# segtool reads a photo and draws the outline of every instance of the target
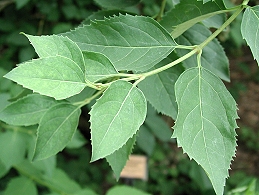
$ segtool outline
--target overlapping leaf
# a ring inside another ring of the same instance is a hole
[[[209,70],[222,79],[226,81],[230,81],[229,74],[229,62],[227,57],[222,46],[221,47],[220,43],[215,39],[212,41],[203,49],[201,61],[204,67]],[[198,45],[204,41],[205,39],[211,35],[211,33],[204,25],[200,24],[196,24],[185,32],[184,34],[176,39],[179,44],[186,45]],[[183,64],[184,68],[188,68],[196,66],[196,60],[197,62],[196,56],[192,56],[184,61]],[[178,49],[177,51],[177,55],[182,56],[188,53],[188,51],[186,50]]]
[[[21,64],[5,75],[5,77],[16,82],[21,85],[32,90],[41,94],[53,97],[58,100],[61,99],[65,99],[69,97],[77,94],[81,92],[86,86],[84,78],[84,73],[76,63],[70,59],[60,56],[53,56],[51,57],[42,58],[26,62]]]
[[[31,94],[12,103],[8,105],[5,109],[0,112],[0,120],[12,125],[26,125],[24,126],[33,125],[39,123],[40,120],[43,114],[52,106],[58,102],[52,98],[44,96],[37,94]]]
[[[176,44],[167,31],[154,20],[152,18],[140,16],[122,15],[100,21],[92,22],[91,25],[86,25],[68,33],[62,34],[68,37],[72,40],[77,43],[81,50],[93,51],[94,52],[99,52],[107,56],[114,65],[117,70],[125,70],[144,71],[149,69],[164,58],[174,49]]]
[[[143,92],[148,101],[152,104],[157,111],[169,116],[173,118],[174,119],[176,118],[177,110],[177,106],[175,100],[174,85],[176,81],[180,75],[183,71],[183,67],[179,65],[159,73],[146,78],[141,82],[138,85],[139,87]],[[158,64],[153,67],[152,69],[158,68],[169,63],[173,61],[174,60],[170,58],[166,58]]]
[[[185,152],[199,164],[203,167],[211,181],[217,195],[222,195],[224,190],[225,180],[228,175],[228,171],[232,158],[235,154],[236,138],[235,128],[237,128],[235,119],[238,118],[236,110],[237,111],[236,102],[227,90],[221,80],[209,71],[204,68],[190,68],[181,75],[176,83],[176,99],[179,110],[175,126],[173,137],[177,138],[178,145],[182,147],[184,152]]]
[[[165,27],[172,35],[175,38],[179,36],[184,32],[195,24],[207,18],[218,14],[217,10],[218,11],[221,11],[226,9],[226,8],[222,0],[217,0],[210,2],[203,4],[205,3],[195,0],[189,0],[187,1],[182,1],[173,8],[168,12],[166,14],[163,18],[161,22],[161,25]]]
[[[149,115],[146,117],[145,124],[148,128],[149,126],[149,130],[152,131],[155,136],[160,140],[164,142],[165,142],[169,141],[172,134],[172,130],[171,129],[168,125],[159,115],[155,114],[156,115]]]
[[[111,154],[115,151],[122,147],[137,131],[145,119],[147,110],[146,100],[142,92],[132,84],[125,81],[119,80],[112,83],[109,87],[104,93],[102,97],[94,104],[90,113],[92,150],[92,157],[91,162],[107,156]]]
[[[113,74],[117,74],[118,73],[116,69],[115,69],[113,65],[108,58],[103,55],[99,53],[89,52],[84,51],[83,54],[85,61],[86,73],[85,71],[86,77],[86,79],[92,82],[95,82],[101,79],[104,79],[109,76]]]
[[[66,37],[59,36],[55,35],[49,36],[34,36],[25,34],[25,35],[29,40],[35,49],[40,58],[48,57],[53,56],[57,56],[57,55],[65,57],[70,59],[76,63],[77,65],[81,70],[83,73],[85,70],[84,61],[82,53],[79,47],[72,41]]]
[[[86,85],[85,74],[85,68],[84,59],[81,51],[77,45],[72,41],[66,37],[58,36],[36,36],[26,35],[34,47],[40,58],[38,59],[23,63],[5,75],[5,77],[18,83],[22,85],[26,88],[28,88],[43,95],[54,97],[56,99],[65,99],[71,96],[75,95],[79,93],[84,89]]]
[[[243,38],[244,38],[251,49],[252,53],[258,64],[259,64],[259,29],[259,5],[252,7],[248,7],[245,11],[243,17],[241,25],[241,31]]]
[[[136,140],[136,135],[133,136],[133,137],[128,140],[126,144],[119,149],[113,153],[106,157],[106,159],[110,165],[114,173],[117,180],[119,179],[120,175],[121,172],[124,167],[125,166],[130,154],[131,154],[132,150]]]
[[[69,142],[72,138],[76,130],[78,123],[79,117],[81,112],[79,108],[68,103],[61,103],[51,107],[50,109],[46,111],[41,120],[37,132],[37,138],[35,151],[34,156],[34,160],[39,160],[44,159],[56,154],[63,149]]]
[[[138,147],[142,150],[147,154],[150,156],[152,155],[154,148],[156,144],[156,141],[154,136],[150,131],[146,125],[142,125],[139,130],[137,138],[137,143]]]

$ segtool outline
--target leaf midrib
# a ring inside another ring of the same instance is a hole
[[[96,150],[98,151],[98,149],[101,145],[106,136],[109,131],[109,130],[112,125],[112,124],[117,117],[119,113],[124,105],[125,102],[128,98],[130,94],[134,87],[133,85],[125,97],[122,103],[121,104],[121,105],[118,111],[110,123],[101,141],[100,141],[98,146]]]

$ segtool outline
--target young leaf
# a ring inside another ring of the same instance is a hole
[[[179,36],[184,32],[195,24],[207,18],[218,14],[217,10],[218,11],[225,10],[226,8],[222,0],[215,0],[211,2],[204,4],[203,3],[196,0],[190,0],[186,1],[182,1],[173,8],[168,12],[166,14],[163,18],[161,22],[161,25],[166,28],[169,32],[173,32],[170,34],[175,38]],[[183,11],[184,9],[184,13],[183,15]],[[183,17],[178,17],[181,16]]]
[[[178,145],[183,148],[184,153],[185,152],[199,164],[203,167],[211,181],[217,195],[222,195],[224,190],[225,180],[228,175],[228,171],[232,158],[235,154],[236,140],[235,128],[238,128],[235,119],[238,119],[237,112],[236,102],[227,90],[221,80],[209,71],[204,68],[190,68],[183,73],[176,82],[176,100],[179,108],[176,123],[174,127],[174,132],[173,137],[177,139]]]
[[[91,162],[107,156],[111,154],[115,151],[122,147],[127,141],[130,138],[135,134],[145,119],[147,110],[146,100],[142,92],[132,84],[128,82],[119,80],[112,83],[104,93],[102,97],[95,103],[90,112],[92,150],[92,157]]]
[[[102,54],[98,53],[90,52],[83,51],[83,55],[84,57],[86,70],[85,75],[86,73],[86,79],[92,82],[95,82],[101,79],[103,79],[112,74],[118,74],[117,70],[115,69],[113,65],[107,57]]]
[[[84,77],[84,73],[79,66],[75,62],[70,59],[66,57],[60,56],[55,56],[51,57],[42,58],[23,63],[18,66],[4,76],[5,77],[22,85],[26,88],[28,88],[43,95],[51,96],[58,100],[60,99],[64,99],[79,93],[84,89],[86,85]]]
[[[244,38],[251,49],[252,53],[257,62],[259,66],[259,35],[258,31],[259,27],[259,5],[258,5],[251,8],[251,7],[246,8],[246,9],[244,13],[241,25],[241,31],[243,38]]]
[[[26,195],[36,195],[38,194],[36,186],[34,182],[30,179],[26,177],[14,177],[16,178],[12,178],[8,184],[7,187],[4,192],[5,195]]]
[[[77,63],[78,69],[79,67],[83,73],[85,70],[84,64],[84,60],[80,48],[72,41],[69,38],[55,35],[49,36],[34,36],[25,34],[25,35],[29,40],[35,49],[40,58],[50,57],[59,55],[70,59],[75,62],[76,65]]]
[[[119,180],[120,174],[122,170],[126,164],[127,160],[128,160],[129,156],[131,153],[136,140],[136,136],[135,134],[132,138],[128,139],[127,143],[124,145],[119,149],[113,153],[107,156],[106,159],[110,165],[114,173],[117,180]]]
[[[175,47],[176,43],[165,29],[152,18],[140,16],[121,15],[100,21],[92,22],[91,25],[87,25],[78,28],[73,31],[63,34],[63,35],[68,37],[72,40],[77,43],[81,50],[97,52],[101,53],[108,57],[117,70],[127,70],[144,71],[149,69],[171,53]]]
[[[229,68],[229,62],[224,50],[220,44],[217,40],[218,39],[215,39],[209,43],[203,50],[202,55],[201,62],[205,68],[209,70],[216,75],[222,79],[226,81],[230,81]],[[197,45],[201,43],[208,37],[212,34],[211,33],[204,25],[200,24],[196,24],[185,32],[184,34],[176,39],[179,44],[188,45]],[[192,56],[183,62],[183,67],[188,68],[196,66],[197,62],[197,60],[196,56]],[[178,49],[176,53],[180,56],[182,56],[188,53],[188,51],[182,49]]]
[[[141,1],[139,0],[130,0],[124,1],[126,0],[108,0],[110,1],[104,0],[95,0],[95,2],[99,4],[102,7],[110,9],[119,9],[127,7],[133,6],[139,3]]]
[[[169,116],[173,118],[174,119],[176,118],[177,110],[177,106],[175,100],[174,85],[176,81],[184,69],[182,66],[176,66],[159,73],[146,78],[138,84],[138,86],[143,92],[146,98],[157,111]],[[152,69],[158,68],[173,61],[171,58],[166,58],[158,64],[153,67]]]
[[[72,138],[76,130],[78,124],[79,118],[81,112],[79,108],[68,103],[61,103],[51,107],[49,110],[47,110],[41,119],[37,132],[37,138],[34,156],[32,160],[39,160],[47,158],[55,154],[64,149],[69,142]]]
[[[37,94],[31,94],[14,102],[8,105],[5,109],[0,112],[0,120],[12,125],[16,125],[20,126],[23,125],[27,126],[32,125],[39,123],[40,120],[42,116],[46,111],[50,107],[57,103],[57,101],[52,98],[44,96]]]

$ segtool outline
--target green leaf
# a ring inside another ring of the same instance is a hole
[[[81,92],[86,86],[84,77],[84,73],[81,69],[75,62],[68,58],[61,56],[54,56],[34,60],[21,64],[5,75],[5,77],[23,86],[41,94],[53,97],[58,100],[67,98],[77,94]]]
[[[8,131],[4,132],[1,132],[0,135],[0,160],[7,169],[11,168],[10,167],[19,163],[24,159],[26,150],[26,143],[25,136],[24,134],[17,131]]]
[[[87,142],[87,141],[84,137],[80,132],[78,129],[73,136],[70,142],[67,144],[66,148],[72,149],[79,148],[86,144]]]
[[[127,160],[128,160],[129,156],[131,153],[136,140],[136,136],[135,134],[132,138],[128,139],[128,140],[125,145],[124,145],[119,149],[117,150],[113,153],[107,156],[106,159],[111,167],[114,173],[117,180],[119,180],[120,176],[120,174],[122,170],[126,164]]]
[[[20,9],[27,4],[30,0],[15,0],[17,10],[18,9]]]
[[[199,164],[203,167],[211,181],[217,195],[222,195],[224,190],[225,180],[228,175],[228,171],[232,158],[235,154],[236,140],[235,128],[238,128],[235,119],[238,119],[237,112],[236,102],[227,90],[221,80],[209,71],[202,67],[200,68],[191,68],[187,70],[180,76],[175,85],[176,91],[176,99],[179,110],[174,130],[173,138],[177,138],[178,145],[183,148],[184,153],[185,152]]]
[[[95,192],[90,189],[84,189],[79,191],[78,191],[72,194],[73,195],[97,195]]]
[[[87,98],[93,97],[92,96],[96,91],[95,89],[88,87],[85,88],[78,94],[67,99],[66,100],[72,103],[83,101]]]
[[[166,14],[163,18],[161,22],[161,25],[165,27],[169,32],[173,32],[170,34],[175,38],[179,36],[184,32],[195,24],[209,17],[219,14],[217,11],[221,11],[226,9],[226,8],[222,0],[217,0],[203,4],[203,3],[196,0],[189,0],[187,1],[182,1],[173,8],[168,12]],[[184,14],[183,12],[184,9]]]
[[[57,56],[57,55],[65,57],[70,59],[80,68],[81,72],[85,72],[85,69],[83,56],[81,51],[79,47],[72,41],[69,38],[55,35],[49,36],[35,36],[24,34],[29,40],[35,49],[40,58],[44,58],[53,56]]]
[[[146,100],[143,94],[140,90],[130,83],[125,81],[120,80],[112,83],[97,102],[95,103],[90,112],[92,150],[92,157],[91,162],[107,156],[111,154],[120,148],[126,143],[128,139],[132,137],[143,123],[145,119],[147,110]]]
[[[24,159],[24,160],[15,166],[15,168],[18,172],[22,173],[30,178],[34,178],[39,181],[39,180],[43,180],[43,176],[44,178],[42,171],[38,169],[32,164],[30,160],[26,159]]]
[[[44,159],[56,154],[60,151],[64,149],[64,148],[69,142],[72,138],[78,125],[79,117],[81,112],[79,108],[68,103],[61,103],[51,107],[50,109],[46,111],[41,120],[37,132],[37,138],[35,151],[34,155],[33,160],[39,160]]]
[[[203,24],[208,28],[216,28],[216,29],[221,27],[226,20],[226,14],[218,14],[220,15],[215,15],[202,21]]]
[[[37,189],[35,184],[31,179],[24,177],[14,177],[16,178],[12,178],[8,184],[7,187],[4,192],[5,195],[36,195],[38,194]]]
[[[26,125],[24,126],[33,125],[39,123],[40,120],[43,115],[49,108],[50,107],[57,103],[57,101],[52,98],[35,94],[31,94],[14,102],[8,105],[5,109],[0,112],[0,120],[12,125],[19,125],[17,126]]]
[[[32,162],[33,166],[42,172],[44,176],[48,177],[52,177],[55,169],[56,167],[56,156],[52,156],[46,159],[34,162]]]
[[[203,1],[203,5],[204,4],[211,1],[216,1],[214,0],[197,0],[199,1]]]
[[[125,15],[126,13],[127,15],[127,12],[120,10],[100,10],[96,12],[95,12],[88,17],[82,22],[80,26],[87,25],[88,25],[92,22],[90,21],[97,20],[104,20],[106,18],[113,16],[119,16],[121,14]],[[1,25],[1,20],[0,19],[0,23]],[[1,26],[0,27],[1,29]]]
[[[195,161],[190,161],[190,166],[189,175],[190,177],[202,191],[206,191],[211,189],[213,188],[211,183],[206,173],[202,168],[202,167],[198,165]]]
[[[10,94],[8,93],[1,93],[0,96],[0,112],[1,110],[0,114],[1,113],[3,109],[7,107],[10,103],[8,100],[10,99]],[[1,116],[0,119],[1,120],[2,120]]]
[[[171,139],[172,131],[168,124],[161,118],[162,117],[156,114],[157,115],[147,115],[147,117],[145,121],[145,123],[147,126],[153,133],[158,139],[164,142],[166,142],[170,140]]]
[[[92,82],[95,82],[99,80],[104,79],[112,74],[118,74],[117,70],[115,69],[113,65],[107,57],[102,54],[99,53],[89,52],[84,51],[83,54],[85,62],[86,72],[85,71],[86,77],[86,79]]]
[[[257,188],[258,183],[256,178],[252,179],[253,180],[249,183],[248,187],[245,192],[245,195],[257,195],[258,193],[258,186]]]
[[[97,3],[102,7],[110,9],[117,9],[133,6],[139,3],[141,1],[139,0],[126,0],[128,1],[122,0],[108,0],[110,1],[104,0],[93,0]]]
[[[0,179],[5,176],[8,172],[10,167],[7,167],[1,160],[0,158]]]
[[[259,64],[259,36],[258,32],[259,24],[259,5],[252,7],[247,7],[244,13],[241,25],[241,31],[243,38],[244,38],[251,49],[252,53],[258,64]]]
[[[146,126],[147,125],[142,125],[139,130],[138,136],[137,139],[137,144],[141,150],[142,150],[150,156],[152,155],[155,145],[156,144],[154,136]]]
[[[175,100],[174,85],[176,81],[180,75],[183,71],[183,70],[182,66],[178,65],[179,66],[176,66],[159,73],[146,78],[138,84],[138,86],[143,92],[146,98],[157,111],[169,116],[175,119],[177,114],[177,106]],[[168,58],[167,58],[162,61],[158,64],[154,66],[151,70],[162,67],[163,66],[173,61],[176,57],[172,58],[174,59]]]
[[[73,194],[77,192],[81,189],[78,183],[77,183],[70,178],[69,177],[63,170],[59,169],[55,169],[52,177],[47,179],[46,182],[48,184],[49,184],[55,188],[53,189],[58,189],[61,193],[58,194]]]
[[[42,171],[34,166],[34,162],[33,164],[28,160],[24,160],[23,162],[19,164],[15,167],[18,172],[22,173],[30,178],[34,178],[34,180],[39,181],[45,184],[49,189],[53,189],[59,192],[58,194],[76,194],[81,191],[80,185],[75,182],[76,181],[71,180],[65,172],[59,169],[55,169],[54,168],[53,173],[50,178],[48,175],[43,175]]]
[[[1,67],[0,68],[0,81],[1,85],[0,86],[0,91],[2,92],[11,90],[9,89],[12,88],[13,82],[3,77],[6,73],[7,73],[9,72],[5,69]],[[3,61],[1,61],[2,66],[3,65],[6,64],[10,67],[12,67],[12,62],[11,64],[7,64],[7,62]]]
[[[127,186],[116,186],[114,187],[109,190],[108,191],[106,194],[107,195],[117,195],[121,194],[126,195],[149,195],[149,194],[135,188]]]
[[[144,71],[149,69],[168,55],[175,47],[176,43],[165,29],[152,18],[140,16],[121,15],[100,21],[92,22],[91,25],[86,25],[63,35],[68,37],[76,43],[83,50],[97,52],[101,53],[108,57],[117,70],[127,70]]]
[[[229,66],[229,62],[223,48],[217,40],[218,39],[215,39],[209,43],[203,50],[202,53],[201,62],[204,67],[209,70],[222,79],[226,81],[230,81]],[[198,45],[211,35],[211,33],[204,25],[200,24],[196,24],[188,30],[181,36],[176,39],[179,44],[188,45]],[[183,66],[186,68],[189,68],[197,66],[197,58],[196,56],[192,56],[183,62]],[[178,49],[176,53],[180,56],[182,56],[188,53],[188,50]],[[195,37],[193,36],[195,33]]]

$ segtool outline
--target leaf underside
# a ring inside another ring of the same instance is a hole
[[[203,167],[211,181],[217,195],[222,195],[224,190],[225,180],[228,175],[228,171],[232,158],[235,154],[236,140],[235,128],[237,128],[235,119],[238,118],[236,110],[237,111],[236,102],[227,90],[221,80],[209,71],[204,68],[190,68],[183,73],[176,82],[176,99],[179,110],[174,130],[173,138],[177,138],[178,144],[187,154]]]
[[[141,16],[121,15],[112,17],[103,21],[96,21],[89,24],[62,35],[68,37],[72,40],[77,43],[81,50],[83,50],[101,53],[108,57],[118,71],[121,70],[126,70],[143,71],[148,70],[172,52],[175,47],[176,43],[165,29],[161,25],[151,18]]]
[[[79,108],[68,103],[61,103],[52,107],[48,110],[46,112],[43,116],[39,124],[37,132],[37,137],[35,150],[33,160],[39,160],[44,159],[56,154],[60,151],[63,150],[72,138],[75,132],[78,125],[79,117],[81,112]]]
[[[70,59],[75,62],[76,65],[82,70],[80,71],[85,72],[84,61],[81,50],[80,49],[75,43],[66,37],[59,36],[55,35],[47,36],[34,36],[25,34],[25,35],[29,40],[35,49],[36,53],[38,54],[40,58],[55,56],[59,55]]]
[[[69,97],[77,94],[81,92],[86,86],[84,78],[84,74],[78,65],[70,59],[62,56],[53,56],[51,57],[41,58],[27,62],[21,64],[5,75],[5,78],[7,78],[22,85],[26,88],[28,88],[43,95],[53,97],[58,100],[61,99],[65,99]]]
[[[117,70],[115,68],[108,58],[103,55],[99,53],[89,52],[83,51],[83,54],[85,62],[85,66],[86,72],[85,70],[86,78],[86,79],[92,82],[95,82],[99,80],[104,79],[109,76],[113,74],[118,74]]]
[[[24,126],[33,125],[39,123],[40,120],[43,115],[47,110],[50,107],[57,103],[57,101],[52,98],[44,96],[37,94],[31,94],[14,102],[8,105],[5,109],[0,112],[0,119],[5,122],[12,125],[26,125]]]
[[[124,145],[119,149],[113,153],[106,157],[106,159],[110,165],[114,173],[117,180],[119,179],[120,175],[120,174],[122,170],[126,164],[126,163],[129,158],[129,156],[131,153],[136,140],[136,135],[133,136],[133,137],[129,139],[125,145]]]
[[[161,22],[161,25],[165,27],[169,32],[173,32],[171,34],[175,39],[179,36],[184,32],[195,24],[207,18],[212,16],[217,15],[216,11],[225,10],[226,8],[222,0],[217,0],[204,4],[204,2],[200,2],[196,0],[189,0],[187,1],[182,1],[173,8],[168,12],[166,13]]]
[[[181,65],[177,65],[179,66],[176,66],[159,73],[146,78],[138,84],[138,87],[142,90],[144,94],[147,99],[156,110],[161,113],[171,117],[175,120],[177,113],[177,106],[175,100],[174,85],[176,81],[184,69]],[[162,67],[163,66],[173,61],[173,60],[177,58],[175,56],[174,59],[168,58],[165,59],[153,67],[151,70]],[[169,57],[172,56],[171,54]]]
[[[142,92],[137,88],[130,83],[123,81],[119,80],[112,83],[109,87],[104,93],[102,97],[95,103],[90,112],[91,131],[92,151],[92,157],[91,162],[107,156],[111,154],[115,151],[122,147],[127,141],[130,138],[135,134],[145,119],[147,110],[146,100]]]
[[[246,9],[243,16],[241,26],[241,31],[243,38],[244,38],[251,49],[252,53],[257,62],[259,66],[259,5],[258,5],[251,8],[250,7],[246,8]]]
[[[201,62],[203,66],[204,67],[209,70],[214,74],[226,81],[230,81],[229,64],[229,62],[224,50],[217,39],[213,39],[202,51]],[[205,41],[207,37],[209,37],[211,34],[210,30],[205,27],[204,25],[200,24],[196,24],[175,40],[179,43],[177,44],[186,45],[198,45]],[[193,67],[197,65],[197,60],[196,56],[192,56],[184,61],[183,60],[183,65],[186,69],[187,68]],[[187,50],[177,49],[177,51],[176,51],[179,56],[183,56],[189,52]]]

